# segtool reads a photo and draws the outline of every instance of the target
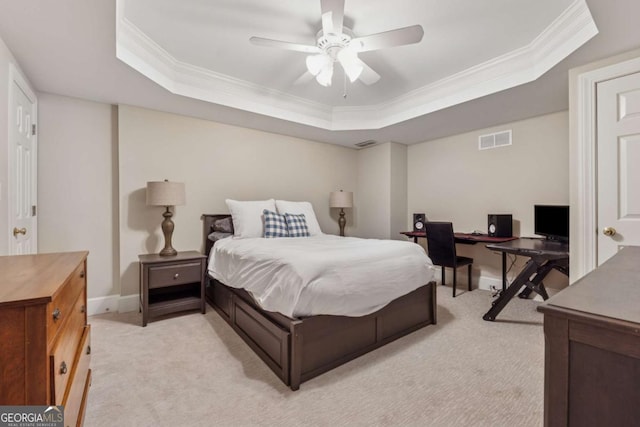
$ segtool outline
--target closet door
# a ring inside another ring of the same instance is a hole
[[[26,83],[13,68],[12,70],[9,103],[10,118],[9,139],[9,175],[8,186],[9,214],[9,251],[10,255],[31,254],[37,252],[37,221],[36,217],[37,183],[37,152],[36,121],[37,113],[35,96]]]
[[[640,166],[640,102],[640,72],[597,83],[597,192],[598,266],[613,256],[623,246],[640,245]]]

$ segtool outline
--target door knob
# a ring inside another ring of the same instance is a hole
[[[611,227],[605,227],[603,230],[603,234],[610,237],[615,235],[616,233],[616,232],[615,228]]]
[[[19,234],[21,234],[26,235],[27,229],[25,228],[20,228],[14,227],[13,232],[14,237],[15,237]]]

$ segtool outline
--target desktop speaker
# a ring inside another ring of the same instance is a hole
[[[424,231],[424,226],[426,219],[426,215],[423,213],[414,213],[413,216],[413,230],[416,231]]]
[[[512,237],[512,214],[488,214],[488,235],[492,237]]]

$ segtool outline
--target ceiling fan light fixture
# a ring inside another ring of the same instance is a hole
[[[324,69],[330,66],[331,60],[326,54],[320,54],[318,55],[311,55],[306,58],[306,65],[308,70],[312,75],[316,76]]]
[[[325,67],[317,74],[316,79],[319,84],[325,87],[327,87],[331,86],[333,74],[333,64],[329,62],[328,66]]]
[[[357,53],[347,48],[344,48],[338,53],[337,58],[340,63],[341,64],[351,83],[355,82],[359,77],[363,71],[363,67],[360,62],[358,58]]]

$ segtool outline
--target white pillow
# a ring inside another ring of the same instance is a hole
[[[264,230],[263,209],[275,211],[276,208],[274,199],[259,201],[240,201],[229,199],[225,200],[231,215],[234,228],[234,236],[240,238],[264,237]]]
[[[296,202],[280,200],[276,200],[275,203],[279,214],[283,214],[287,213],[292,214],[304,214],[307,224],[310,236],[320,235],[323,234],[313,209],[313,207],[310,202]]]

